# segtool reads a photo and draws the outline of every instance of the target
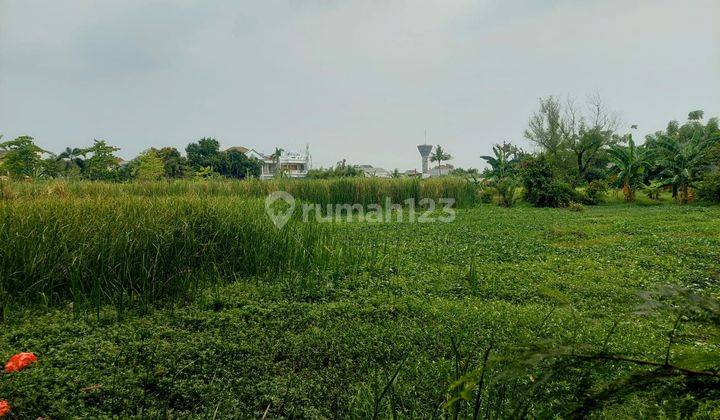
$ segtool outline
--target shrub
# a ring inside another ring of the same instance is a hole
[[[698,185],[697,191],[699,198],[716,203],[720,203],[720,169],[717,169],[707,174]]]
[[[649,185],[644,187],[643,191],[648,198],[652,200],[659,200],[661,193],[663,189],[662,183],[655,181]]]
[[[592,180],[589,184],[585,192],[585,204],[595,205],[603,202],[609,188],[606,182],[602,180]]]
[[[537,157],[529,157],[524,160],[521,166],[521,173],[524,189],[525,187],[525,200],[537,207],[567,207],[571,201],[581,202],[585,200],[584,196],[567,183],[560,181],[555,175],[553,171],[552,166],[548,160],[543,154]]]
[[[568,206],[568,209],[572,211],[578,212],[582,212],[585,210],[585,206],[584,208],[583,204],[572,201],[571,201]]]
[[[499,204],[504,207],[511,207],[515,205],[516,199],[516,191],[518,184],[517,180],[513,178],[507,178],[497,182],[496,190],[497,190],[499,197]]]
[[[494,197],[494,193],[492,189],[485,187],[478,189],[477,194],[478,200],[482,203],[483,203],[487,204],[492,203]]]

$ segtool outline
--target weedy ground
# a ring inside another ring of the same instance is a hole
[[[332,233],[364,251],[362,264],[349,272],[300,270],[270,273],[245,269],[245,275],[208,282],[183,300],[121,309],[115,301],[98,305],[52,303],[6,304],[0,334],[0,360],[22,350],[37,353],[40,363],[23,372],[0,376],[0,397],[10,401],[19,417],[123,416],[274,417],[388,417],[413,418],[473,416],[472,393],[467,404],[449,405],[455,381],[479,368],[484,350],[492,344],[480,417],[523,415],[540,418],[569,416],[582,398],[642,368],[619,364],[559,368],[527,348],[575,352],[600,351],[662,362],[675,318],[669,313],[637,314],[641,292],[669,284],[683,286],[709,296],[720,297],[720,207],[663,205],[643,206],[614,203],[575,211],[521,207],[506,209],[487,204],[458,210],[454,223],[402,224],[337,223]],[[591,414],[604,417],[674,417],[685,412],[711,418],[720,414],[717,394],[687,396],[679,389],[690,385],[670,380],[662,388],[651,384],[643,391],[605,401]],[[670,355],[672,363],[696,369],[711,369],[720,365],[720,334],[717,328],[691,318],[675,333]],[[270,259],[270,253],[263,249],[260,257]],[[210,276],[228,276],[221,269]],[[271,237],[264,230],[258,240]]]

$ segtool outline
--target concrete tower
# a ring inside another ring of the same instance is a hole
[[[429,157],[431,153],[433,146],[431,145],[424,144],[422,145],[418,145],[417,147],[422,159],[422,173],[426,175],[429,171],[428,164]]]

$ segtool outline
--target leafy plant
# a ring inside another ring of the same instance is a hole
[[[548,159],[544,154],[537,157],[528,157],[524,159],[521,165],[521,175],[525,192],[525,200],[538,207],[567,207],[571,201],[582,202],[584,197],[568,184],[559,180],[554,173],[553,168]]]
[[[507,177],[507,178],[500,180],[496,182],[496,189],[499,196],[499,204],[504,207],[512,207],[516,204],[517,196],[516,191],[519,185],[518,181],[512,177]]]
[[[684,141],[675,136],[662,136],[657,144],[662,152],[659,157],[658,164],[662,169],[661,175],[663,185],[671,185],[673,189],[673,197],[678,199],[683,204],[689,201],[689,189],[696,185],[706,164],[705,160],[706,154],[712,142],[702,137],[701,132],[697,131],[693,137]]]
[[[643,188],[643,191],[649,199],[658,201],[663,190],[663,183],[659,181],[653,181],[648,185]]]
[[[19,179],[35,176],[37,171],[41,166],[41,161],[40,154],[44,151],[34,143],[34,139],[29,136],[21,136],[16,139],[0,143],[0,149],[5,149],[3,154],[0,154],[0,168],[4,168],[11,178]]]
[[[489,178],[500,180],[513,175],[517,172],[517,164],[519,160],[519,152],[517,148],[507,141],[503,143],[494,145],[492,149],[494,156],[479,156],[483,159],[491,166],[490,170],[484,174]]]
[[[606,195],[609,190],[609,188],[606,182],[601,180],[592,180],[589,184],[585,191],[586,203],[592,205],[594,205],[602,203]]]
[[[627,146],[614,146],[608,150],[613,165],[611,169],[613,174],[617,175],[621,183],[623,193],[627,202],[631,202],[635,200],[635,192],[643,183],[643,176],[646,171],[651,166],[650,157],[645,148],[641,146],[636,146],[632,136],[628,134],[627,139]]]

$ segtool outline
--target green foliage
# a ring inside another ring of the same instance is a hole
[[[494,156],[479,156],[490,165],[490,169],[485,171],[484,175],[488,178],[497,179],[502,179],[515,175],[517,171],[517,166],[521,152],[519,149],[508,142],[504,142],[503,144],[497,144],[493,146],[493,152]]]
[[[222,175],[230,178],[241,179],[253,177],[259,177],[261,172],[262,163],[256,159],[249,158],[242,152],[235,150],[230,150],[221,154],[218,172]]]
[[[439,167],[444,161],[448,161],[452,159],[452,156],[444,151],[441,145],[436,145],[433,152],[431,153],[430,158],[430,162],[437,162]]]
[[[571,211],[577,212],[581,212],[585,211],[585,208],[583,204],[572,201],[570,201],[568,205],[568,209]]]
[[[657,163],[660,169],[659,177],[664,185],[671,185],[673,189],[673,197],[678,198],[681,203],[687,203],[689,199],[689,191],[700,179],[708,163],[708,153],[715,139],[707,133],[705,128],[701,123],[692,122],[681,126],[676,135],[662,134],[656,135],[651,144],[655,147],[657,158]],[[699,118],[702,118],[702,111],[695,111],[690,113],[692,118],[694,113],[699,113]]]
[[[651,166],[650,157],[647,149],[641,146],[636,146],[631,135],[627,135],[627,146],[614,146],[608,152],[612,162],[611,172],[618,177],[621,184],[626,201],[631,202],[635,200],[635,191],[642,186],[645,172]]]
[[[219,142],[213,138],[203,138],[196,143],[190,143],[186,148],[187,159],[190,165],[196,170],[203,168],[209,168],[213,171],[217,172],[220,167],[221,161],[219,147]]]
[[[67,148],[57,156],[57,159],[60,164],[60,174],[62,177],[73,178],[81,176],[81,174],[85,169],[86,150],[78,148],[65,147]]]
[[[487,204],[492,203],[495,194],[492,188],[483,186],[477,190],[477,195],[480,202],[483,203]]]
[[[698,183],[698,194],[700,198],[713,203],[720,203],[720,169],[716,169],[706,174],[705,175],[702,181]]]
[[[562,107],[558,99],[552,96],[539,99],[539,110],[531,116],[528,126],[524,133],[525,138],[534,143],[552,158],[557,160],[563,149],[565,141],[563,131]]]
[[[496,181],[495,186],[497,192],[499,196],[499,204],[504,207],[512,207],[515,205],[517,198],[517,189],[519,185],[518,181],[513,177],[506,177],[506,178]]]
[[[0,361],[19,351],[35,351],[40,362],[25,371],[1,377],[0,395],[10,402],[17,418],[173,417],[186,418],[338,418],[446,418],[472,418],[477,407],[481,418],[571,418],[579,407],[587,418],[714,418],[720,407],[717,383],[709,380],[677,379],[675,370],[614,360],[571,358],[580,355],[623,356],[663,364],[678,310],[691,307],[692,301],[657,297],[668,304],[649,316],[635,315],[639,292],[666,283],[685,285],[703,296],[716,297],[717,251],[720,247],[720,207],[661,205],[649,208],[611,204],[576,213],[519,206],[510,211],[492,206],[460,209],[455,223],[409,224],[337,223],[329,248],[355,255],[357,263],[335,254],[325,273],[286,273],[295,266],[277,259],[296,251],[302,268],[304,237],[314,235],[298,226],[292,235],[272,230],[266,234],[283,236],[276,240],[244,227],[263,207],[245,197],[231,197],[237,189],[253,183],[224,180],[199,183],[179,182],[113,184],[100,182],[67,182],[69,198],[33,197],[58,182],[15,183],[19,196],[12,204],[20,219],[0,219],[0,228],[32,235],[10,251],[12,260],[26,254],[25,264],[11,263],[25,272],[50,273],[44,252],[63,257],[54,266],[58,278],[77,256],[88,270],[71,270],[79,284],[91,284],[95,273],[129,271],[151,278],[124,261],[129,258],[147,268],[170,270],[174,257],[208,249],[192,257],[225,267],[233,257],[245,253],[231,240],[246,233],[250,246],[279,265],[277,275],[244,275],[251,270],[267,270],[237,264],[237,269],[215,271],[212,264],[189,266],[189,272],[170,278],[157,271],[158,283],[132,282],[136,294],[175,285],[181,298],[143,310],[126,299],[90,312],[80,304],[18,306],[27,296],[15,293],[6,301],[0,339]],[[711,311],[688,311],[670,350],[670,364],[694,370],[709,370],[718,366],[717,327],[710,321]],[[632,393],[602,393],[620,383],[635,387]],[[183,287],[185,276],[194,279],[186,292]],[[43,229],[48,245],[38,244]]]
[[[646,196],[652,200],[659,200],[661,194],[663,190],[663,183],[658,181],[652,181],[649,185],[644,187],[643,191],[646,195]]]
[[[138,163],[134,174],[135,178],[141,181],[151,181],[158,180],[164,176],[164,164],[162,159],[156,150],[151,149],[146,151],[137,158]]]
[[[341,178],[364,177],[364,172],[353,165],[347,164],[345,159],[337,164],[334,168],[323,169],[323,168],[312,169],[308,171],[307,178],[312,179],[328,179]]]
[[[0,170],[4,170],[12,179],[19,179],[35,176],[42,167],[42,162],[40,156],[43,150],[34,144],[33,138],[29,136],[21,136],[15,139],[1,143],[0,144],[0,162]]]
[[[525,200],[537,207],[567,207],[571,201],[581,202],[585,198],[570,185],[558,179],[550,162],[549,158],[545,155],[529,156],[522,161],[520,167],[520,174],[525,193]]]
[[[119,159],[113,154],[120,149],[110,145],[104,140],[94,140],[93,146],[83,150],[83,155],[91,155],[85,162],[83,175],[90,180],[112,180],[118,167]]]
[[[183,157],[178,150],[172,147],[165,147],[158,150],[157,151],[158,156],[163,160],[163,172],[165,177],[169,179],[183,178],[189,176],[192,169],[189,164],[187,158]]]
[[[588,185],[585,191],[586,202],[587,204],[594,205],[602,203],[605,197],[609,190],[609,187],[605,181],[599,180],[592,180]]]

